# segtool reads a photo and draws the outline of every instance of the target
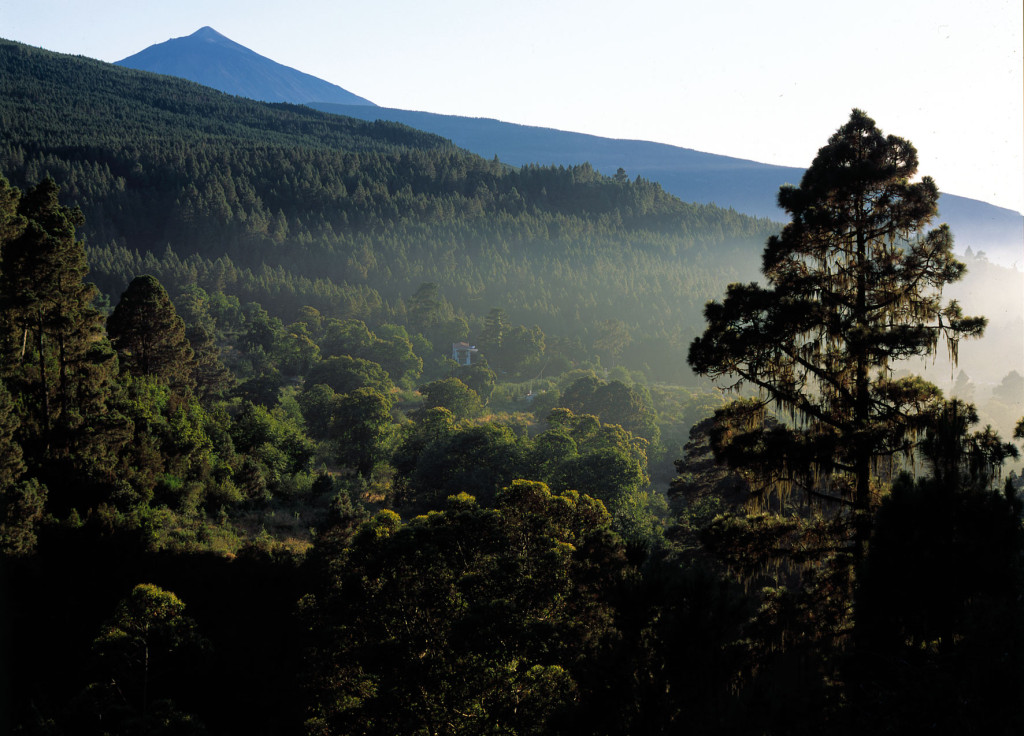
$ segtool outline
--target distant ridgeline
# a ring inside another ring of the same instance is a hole
[[[700,324],[700,308],[730,282],[755,278],[761,246],[778,225],[712,206],[685,204],[648,180],[601,176],[589,166],[515,168],[468,153],[444,139],[394,123],[370,123],[291,105],[261,103],[225,95],[193,83],[2,41],[0,45],[0,173],[22,188],[49,174],[60,184],[64,201],[82,208],[93,279],[114,302],[131,279],[142,272],[156,274],[172,293],[190,283],[260,302],[286,319],[306,304],[333,316],[354,316],[372,323],[404,320],[407,301],[422,283],[434,283],[476,335],[489,309],[502,308],[512,321],[538,325],[548,334],[593,340],[601,321],[615,320],[628,330],[632,347],[621,360],[669,378],[682,374],[686,346]]]
[[[510,164],[566,165],[587,160],[600,172],[610,174],[620,167],[661,184],[665,190],[685,201],[712,203],[758,217],[785,218],[777,203],[777,194],[782,184],[799,184],[805,170],[712,154],[655,142],[614,139],[540,127],[513,124],[492,119],[464,117],[361,105],[311,102],[310,107],[362,119],[398,122],[448,138],[458,145],[488,158],[496,155]],[[990,260],[1005,266],[1024,265],[1024,219],[1019,212],[944,192],[939,199],[939,221],[949,224],[955,234],[955,252],[984,251]]]
[[[436,134],[487,159],[495,157],[514,166],[537,164],[544,166],[574,166],[586,161],[603,174],[612,175],[622,168],[633,178],[639,176],[659,183],[665,191],[686,202],[710,203],[756,217],[785,218],[776,201],[780,185],[799,183],[804,169],[767,164],[648,141],[615,139],[481,118],[456,116],[380,107],[334,84],[277,63],[221,35],[207,26],[191,35],[155,44],[116,63],[122,66],[184,78],[224,92],[266,102],[289,102],[369,121],[391,121]],[[939,201],[940,219],[950,225],[956,235],[956,253],[970,247],[1003,266],[1023,263],[1024,219],[1020,213],[945,192]]]

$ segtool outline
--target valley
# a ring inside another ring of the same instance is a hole
[[[872,230],[829,199],[844,167],[819,153],[812,174],[664,146],[384,108],[264,59],[206,28],[113,65],[0,40],[0,574],[2,653],[11,670],[0,690],[0,724],[20,733],[572,734],[909,732],[922,713],[996,734],[1020,726],[1021,468],[1016,446],[1024,433],[1024,272],[1004,261],[1021,216],[937,191],[837,145],[834,151],[868,170]],[[133,59],[179,75],[218,68],[232,95],[186,79],[129,68]],[[836,137],[892,146],[858,109]],[[177,41],[229,55],[214,63],[173,66]],[[269,102],[249,78],[255,67],[279,96]],[[954,227],[936,231],[936,208]]]

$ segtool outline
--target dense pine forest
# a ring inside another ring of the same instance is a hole
[[[86,222],[82,234],[90,245],[91,279],[114,300],[139,270],[156,274],[172,292],[191,283],[257,302],[289,323],[303,306],[376,324],[405,320],[411,297],[422,283],[434,283],[472,331],[454,338],[474,337],[490,309],[501,308],[512,320],[563,337],[580,337],[588,350],[600,337],[600,323],[613,320],[629,333],[634,348],[612,359],[678,382],[685,376],[685,349],[703,304],[732,280],[754,275],[759,244],[778,226],[719,208],[684,204],[648,181],[602,177],[585,164],[570,168],[510,167],[460,151],[445,140],[393,124],[370,124],[294,106],[262,104],[223,95],[191,83],[4,44],[1,110],[5,130],[0,168],[14,184],[24,187],[49,174],[62,186],[64,200],[82,208]]]
[[[1015,446],[980,424],[964,378],[955,399],[898,367],[902,359],[967,350],[986,324],[939,295],[964,276],[947,229],[927,230],[939,193],[930,179],[912,185],[917,153],[855,110],[799,184],[779,194],[793,220],[786,226],[676,200],[651,182],[579,167],[506,167],[409,128],[229,97],[193,84],[0,41],[0,729],[21,734],[535,734],[1018,733],[1024,725],[1022,530]],[[1024,380],[1010,372],[991,400],[1014,412]]]

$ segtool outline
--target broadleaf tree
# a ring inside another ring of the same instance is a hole
[[[697,373],[715,378],[729,377],[759,389],[759,399],[735,405],[721,416],[728,429],[720,434],[719,454],[737,466],[756,464],[766,492],[799,489],[809,498],[826,498],[864,513],[872,507],[879,461],[908,452],[940,394],[936,388],[916,377],[894,378],[894,361],[935,354],[944,341],[955,361],[959,339],[981,335],[985,319],[965,316],[956,301],[943,302],[942,287],[961,278],[966,268],[952,253],[953,236],[945,225],[925,230],[937,213],[939,191],[930,176],[913,182],[918,166],[917,152],[909,141],[882,133],[864,112],[854,109],[849,119],[820,150],[798,187],[784,185],[777,200],[792,218],[779,235],[768,238],[761,269],[768,284],[731,284],[724,300],[706,305],[707,330],[690,345],[688,361]],[[856,536],[860,551],[869,531],[861,513]],[[765,410],[771,408],[782,422],[766,425]]]

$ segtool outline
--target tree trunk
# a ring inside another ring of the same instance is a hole
[[[50,424],[49,389],[47,377],[42,318],[37,315],[36,322],[36,345],[37,349],[40,375],[39,379],[40,387],[40,421],[41,427],[48,447]]]

